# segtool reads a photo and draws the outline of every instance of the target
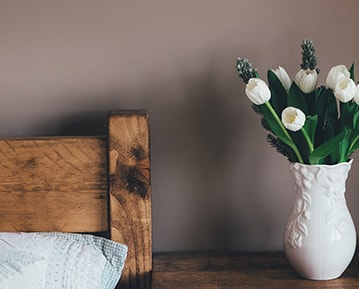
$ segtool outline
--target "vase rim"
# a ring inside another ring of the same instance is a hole
[[[353,159],[348,160],[350,161],[342,162],[338,163],[330,165],[331,164],[306,164],[297,162],[291,163],[291,166],[297,165],[311,167],[323,167],[332,168],[338,166],[347,165],[351,165],[353,161]]]

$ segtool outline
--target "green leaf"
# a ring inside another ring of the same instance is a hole
[[[327,132],[326,130],[327,136],[327,138],[324,143],[330,140],[335,138],[338,134],[342,133],[344,131],[342,131],[338,133],[336,127],[337,124],[335,120],[329,119],[328,118],[327,128]]]
[[[338,116],[337,101],[331,89],[325,89],[318,99],[317,105],[319,121],[318,126],[322,129],[319,131],[317,131],[317,146],[324,142],[333,137],[339,133],[338,128]]]
[[[311,116],[307,117],[306,121],[304,125],[304,129],[305,129],[312,143],[314,144],[314,143],[316,132],[317,127],[318,123],[318,115],[313,115],[315,116]]]
[[[315,110],[317,114],[322,115],[325,110],[326,100],[327,89],[323,86],[320,86],[315,92]]]
[[[352,144],[350,146],[348,151],[348,155],[352,154],[353,152],[359,148],[359,137],[357,134],[356,136],[353,140]]]
[[[303,163],[309,163],[309,158],[310,150],[307,143],[305,138],[301,130],[294,132],[291,131],[289,132],[290,136],[298,149],[299,149],[303,160]]]
[[[309,111],[308,106],[306,101],[306,97],[307,95],[301,91],[297,85],[293,82],[289,90],[288,95],[288,106],[292,106],[299,109],[303,111],[304,114],[308,116],[309,115]]]
[[[337,108],[336,99],[331,89],[322,87],[320,87],[316,92],[316,102],[315,109],[318,115],[319,119],[321,119],[325,116],[327,115],[331,117],[336,119],[338,115]]]
[[[330,139],[319,146],[310,154],[309,159],[310,163],[313,164],[320,164],[322,160],[328,156],[335,151],[343,140],[348,137],[349,132],[346,128],[338,135],[333,138]]]
[[[283,86],[281,82],[277,76],[272,70],[268,70],[267,73],[268,82],[271,92],[271,97],[270,102],[277,114],[280,115],[283,110],[287,105],[287,100],[288,96],[287,92]]]
[[[342,128],[344,127],[352,129],[354,128],[353,112],[355,109],[356,103],[354,107],[352,104],[353,103],[348,102],[346,103],[342,103],[340,104],[341,108],[341,112],[340,123]]]
[[[338,162],[343,162],[347,161],[348,155],[349,145],[349,132],[350,131],[344,130],[348,132],[347,133],[345,137],[340,142],[338,146],[339,158]]]
[[[353,113],[353,128],[356,129],[358,125],[359,115],[359,107],[357,104],[356,107]]]
[[[359,148],[359,125],[356,124],[354,127],[354,131],[353,129],[351,133],[350,144],[348,154],[352,154],[355,150]],[[357,114],[359,114],[358,112]]]

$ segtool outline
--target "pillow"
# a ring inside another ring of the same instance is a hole
[[[104,238],[91,235],[54,232],[48,233],[0,233],[0,260],[2,260],[0,267],[0,285],[4,281],[5,286],[0,286],[1,289],[19,289],[26,288],[19,285],[13,284],[10,280],[23,280],[27,285],[26,289],[33,288],[28,286],[31,279],[36,289],[84,289],[113,289],[119,281],[126,257],[127,253],[127,246]]]

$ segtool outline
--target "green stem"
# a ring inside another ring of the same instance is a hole
[[[303,126],[301,129],[301,131],[308,145],[310,153],[313,152],[314,148],[313,143],[311,141],[309,136]]]
[[[282,123],[279,117],[273,108],[271,104],[267,101],[268,102],[265,102],[266,107],[267,107],[273,116],[276,121],[288,140],[290,141],[285,143],[292,148],[296,156],[297,156],[298,162],[303,163],[305,163],[304,162],[299,150],[298,149],[293,140],[289,134],[287,130]]]

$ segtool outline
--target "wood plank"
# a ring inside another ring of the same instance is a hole
[[[94,137],[84,138],[70,137],[58,138],[6,139],[0,140],[0,194],[1,198],[0,207],[0,231],[48,231],[89,232],[104,231],[108,230],[107,172],[106,139]]]
[[[215,253],[162,253],[154,255],[154,267],[152,289],[211,289],[248,288],[285,289],[289,288],[298,289],[348,288],[359,288],[359,259],[357,254],[351,265],[341,278],[335,280],[325,281],[313,281],[303,279],[296,274],[287,261],[283,252],[265,253]]]
[[[110,196],[110,215],[111,237],[112,239],[126,244],[129,249],[125,267],[122,273],[120,284],[117,288],[138,289],[150,288],[152,265],[151,189],[150,178],[149,121],[147,112],[132,111],[125,112],[113,112],[109,117],[109,152]]]
[[[269,252],[258,253],[246,252],[188,252],[186,253],[159,253],[155,254],[154,269],[157,272],[162,272],[205,271],[233,271],[252,270],[257,271],[258,269],[263,270],[270,270],[274,268],[278,270],[288,270],[292,272],[292,269],[288,266],[288,262],[284,257],[283,253]],[[266,260],[270,259],[270,263]]]

